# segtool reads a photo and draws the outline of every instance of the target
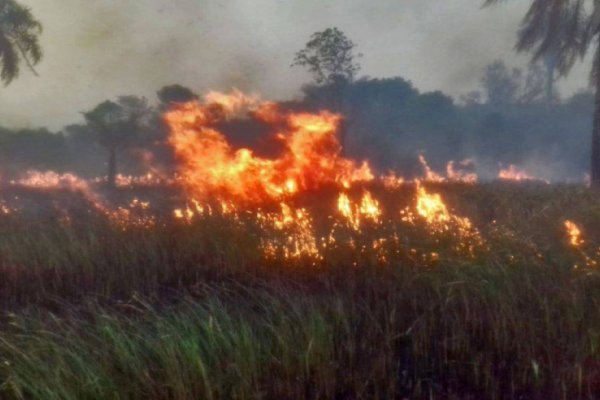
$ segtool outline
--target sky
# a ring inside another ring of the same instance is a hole
[[[355,42],[360,53],[361,75],[376,77],[402,76],[423,91],[441,90],[455,98],[478,88],[483,68],[497,58],[515,66],[525,66],[528,58],[513,51],[517,28],[529,2],[514,0],[494,7],[482,9],[480,0],[93,0],[18,0],[22,4],[28,6],[45,27],[41,41],[45,57],[37,68],[39,78],[24,68],[19,78],[7,87],[0,87],[0,125],[14,128],[46,126],[57,131],[67,124],[82,122],[81,112],[89,110],[102,101],[129,94],[145,96],[155,102],[156,91],[165,85],[179,83],[201,93],[211,89],[226,91],[234,87],[261,95],[267,99],[278,100],[299,97],[302,84],[312,80],[307,72],[298,67],[290,68],[295,52],[302,48],[312,33],[336,26]],[[587,85],[587,60],[575,67],[570,76],[559,84],[562,93],[567,95]]]

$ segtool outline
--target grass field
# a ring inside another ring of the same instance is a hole
[[[451,212],[449,219],[434,220],[400,213],[415,203],[415,188],[409,184],[390,191],[380,187],[358,188],[347,195],[358,204],[366,189],[377,199],[382,214],[370,220],[365,212],[360,222],[335,212],[337,193],[324,189],[290,201],[292,222],[278,204],[264,205],[264,209],[205,212],[188,218],[185,207],[171,192],[135,191],[140,202],[150,201],[150,207],[131,205],[112,216],[89,208],[89,199],[74,191],[5,188],[0,192],[6,212],[0,218],[0,399],[297,399],[393,399],[600,399],[600,274],[596,268],[600,241],[600,196],[583,186],[493,183],[476,185],[444,183],[425,185],[429,193],[439,193]],[[571,238],[564,227],[568,219],[581,229],[581,237]],[[113,201],[129,204],[133,194],[121,189]],[[166,203],[180,206],[180,218],[175,218]],[[296,210],[310,210],[312,219],[307,223]],[[20,204],[21,211],[7,211]]]

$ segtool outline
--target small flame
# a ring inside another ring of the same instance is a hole
[[[430,224],[444,224],[450,221],[450,214],[447,209],[439,194],[429,194],[422,185],[417,185],[417,204],[416,208],[419,215],[424,218]]]
[[[570,245],[577,248],[581,246],[585,241],[581,238],[582,234],[581,230],[578,225],[573,222],[567,219],[564,223],[567,233],[569,240]]]
[[[548,181],[531,175],[515,166],[516,165],[511,164],[508,168],[501,169],[498,174],[498,179],[502,180],[511,181],[538,181],[542,182],[549,183]]]

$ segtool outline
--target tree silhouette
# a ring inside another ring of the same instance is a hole
[[[354,61],[361,54],[355,55],[354,50],[356,46],[351,40],[347,38],[343,32],[334,27],[323,31],[314,33],[304,48],[296,53],[292,66],[300,66],[307,67],[318,84],[331,84],[341,79],[349,81],[353,81],[356,74],[360,69],[360,65]]]
[[[487,98],[488,103],[495,106],[503,106],[517,102],[518,93],[521,85],[522,72],[514,67],[511,71],[502,60],[497,60],[487,66],[482,79],[482,85]]]
[[[42,25],[34,17],[29,8],[19,5],[15,0],[0,0],[0,80],[7,85],[19,76],[20,66],[22,62],[35,74],[37,74],[34,68],[42,59],[42,51],[39,42],[39,36],[42,31]]]
[[[298,51],[291,66],[300,66],[308,68],[316,83],[325,87],[329,98],[326,100],[335,112],[341,113],[344,107],[342,103],[345,89],[352,82],[360,69],[360,65],[355,60],[363,55],[354,53],[356,45],[344,33],[337,28],[333,27],[311,35],[310,39],[302,50]],[[345,149],[346,134],[348,129],[348,121],[344,120],[340,132],[340,139],[343,152]]]
[[[190,89],[186,87],[182,86],[178,84],[170,85],[162,87],[157,93],[157,96],[160,101],[162,106],[167,107],[173,103],[183,103],[198,99],[198,96]]]
[[[577,59],[582,58],[589,50],[594,52],[593,64],[590,75],[590,80],[595,89],[595,102],[592,135],[590,172],[591,182],[594,187],[600,187],[600,0],[594,0],[590,8],[586,8],[587,0],[532,0],[530,7],[523,20],[519,31],[516,50],[522,52],[531,52],[535,61],[551,55],[559,76],[564,76],[569,73]],[[502,0],[485,0],[484,5],[496,4]]]
[[[108,185],[114,188],[116,184],[117,166],[117,150],[133,143],[139,131],[144,120],[151,113],[146,99],[133,96],[121,96],[117,102],[110,101],[106,101],[96,106],[93,110],[84,113],[84,116],[91,130],[95,133],[98,143],[107,149],[109,154],[107,178]]]

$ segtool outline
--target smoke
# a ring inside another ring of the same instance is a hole
[[[144,95],[154,100],[156,90],[165,85],[178,82],[201,92],[213,88],[227,90],[233,85],[248,91],[263,93],[266,98],[287,99],[298,95],[300,86],[311,78],[303,70],[289,68],[294,52],[301,48],[313,32],[336,25],[356,42],[364,56],[361,60],[363,74],[376,77],[401,76],[410,80],[421,90],[441,90],[456,97],[476,87],[483,66],[493,59],[502,58],[513,64],[526,62],[526,57],[516,57],[512,50],[516,29],[528,2],[513,1],[493,8],[481,9],[478,0],[456,0],[444,2],[433,0],[415,0],[371,2],[363,0],[299,1],[254,0],[209,1],[195,0],[147,0],[143,2],[115,0],[63,0],[56,2],[41,0],[22,0],[44,24],[43,45],[46,59],[39,65],[40,79],[24,70],[20,79],[0,91],[0,125],[12,127],[47,126],[55,130],[81,119],[79,113],[106,99],[125,94]],[[579,68],[562,87],[568,92],[585,84],[585,68]]]

